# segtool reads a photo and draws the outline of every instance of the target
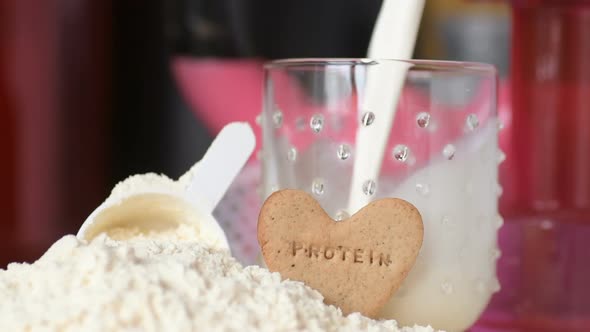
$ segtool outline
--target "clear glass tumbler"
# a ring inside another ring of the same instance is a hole
[[[501,253],[497,248],[497,230],[503,224],[496,204],[502,188],[498,185],[497,168],[503,154],[498,150],[497,136],[499,125],[496,115],[496,71],[492,66],[473,63],[355,59],[296,59],[270,62],[265,67],[264,111],[261,120],[263,131],[263,149],[261,153],[263,168],[263,193],[267,196],[277,189],[288,188],[304,190],[314,195],[328,214],[338,221],[345,219],[371,200],[387,197],[403,198],[416,206],[422,215],[425,228],[424,242],[416,263],[406,280],[379,315],[383,318],[392,318],[405,325],[420,324],[450,331],[463,331],[472,325],[486,306],[492,293],[499,289],[496,273],[496,261]]]

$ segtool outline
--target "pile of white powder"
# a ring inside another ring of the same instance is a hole
[[[394,321],[375,321],[356,313],[344,317],[339,309],[324,304],[320,294],[299,282],[281,280],[280,275],[256,266],[243,267],[226,251],[216,251],[190,240],[180,240],[172,233],[167,236],[153,236],[139,235],[129,241],[116,241],[102,234],[88,244],[70,235],[58,240],[35,264],[10,264],[7,270],[0,270],[0,331],[120,331],[124,330],[157,331],[405,331],[433,331],[430,327],[399,328]],[[177,236],[186,230],[178,229]]]

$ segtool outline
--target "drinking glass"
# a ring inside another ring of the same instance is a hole
[[[303,190],[313,195],[334,220],[343,221],[369,201],[386,197],[401,197],[416,206],[422,215],[424,226],[424,241],[416,263],[401,286],[380,313],[380,318],[392,318],[405,325],[420,324],[450,331],[462,331],[471,326],[486,306],[492,294],[500,289],[496,276],[496,261],[500,255],[497,245],[497,231],[503,222],[498,213],[497,201],[501,191],[498,181],[497,168],[503,156],[497,144],[498,123],[496,112],[496,72],[492,65],[473,63],[355,59],[293,59],[273,61],[265,65],[264,102],[261,124],[263,129],[263,148],[260,152],[263,170],[262,189],[265,197],[277,190],[287,188]]]

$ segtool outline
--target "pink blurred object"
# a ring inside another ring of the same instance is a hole
[[[172,60],[171,67],[181,92],[191,108],[210,130],[212,135],[216,135],[225,124],[234,121],[244,121],[250,123],[255,132],[257,142],[260,142],[261,134],[260,128],[255,122],[262,109],[262,103],[263,61],[254,59],[244,60],[198,59],[185,57],[178,57]]]
[[[494,331],[559,331],[584,332],[590,330],[590,229],[590,99],[590,0],[513,0],[513,26],[509,121],[501,137],[501,144],[507,155],[507,161],[500,169],[506,196],[502,197],[501,209],[506,221],[499,238],[502,256],[498,263],[498,273],[502,289],[493,299],[478,325]]]

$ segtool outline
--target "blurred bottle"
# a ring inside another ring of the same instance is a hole
[[[493,299],[480,325],[500,330],[521,331],[589,331],[590,325],[590,201],[590,1],[581,0],[513,0],[513,31],[511,73],[512,122],[508,123],[503,134],[510,137],[506,152],[511,163],[510,172],[515,174],[507,184],[513,200],[504,206],[505,225],[501,231],[500,244],[503,254],[498,267],[502,290]]]
[[[446,0],[444,1],[427,1],[425,7],[416,49],[416,58],[461,61],[473,61],[493,64],[497,67],[500,77],[504,78],[508,75],[510,24],[509,8],[506,3],[497,2],[455,0]]]
[[[107,24],[108,3],[94,0],[60,1],[9,0],[0,2],[0,145],[2,156],[0,196],[0,267],[11,261],[35,260],[53,241],[65,233],[75,232],[81,222],[106,193],[106,132],[108,115],[106,104],[108,97],[106,83],[108,76],[105,38]]]

